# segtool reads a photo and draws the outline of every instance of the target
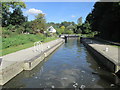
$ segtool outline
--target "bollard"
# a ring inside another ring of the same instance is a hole
[[[80,41],[82,44],[82,37],[80,37]]]
[[[107,48],[106,46],[105,51],[108,52],[108,47]]]
[[[65,43],[67,43],[67,36],[65,36]]]

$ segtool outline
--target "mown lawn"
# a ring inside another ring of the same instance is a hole
[[[3,38],[2,41],[2,49],[0,51],[1,54],[0,55],[1,56],[15,52],[20,50],[28,48],[34,46],[34,42],[39,41],[43,41],[43,43],[48,42],[59,38],[55,37],[46,37],[43,35],[17,35],[19,36],[15,36],[7,38]]]

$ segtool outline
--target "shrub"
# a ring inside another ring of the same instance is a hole
[[[74,33],[73,30],[65,30],[65,32],[63,33],[68,34],[73,34]]]
[[[58,31],[56,33],[59,35],[64,34],[64,29],[59,28],[55,29]]]

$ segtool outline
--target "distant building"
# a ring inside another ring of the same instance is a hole
[[[51,26],[46,30],[49,31],[51,33],[56,33],[56,30]]]

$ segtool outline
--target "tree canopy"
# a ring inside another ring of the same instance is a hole
[[[120,2],[96,2],[94,6],[94,8],[90,14],[86,17],[86,24],[87,22],[90,23],[91,30],[93,31],[97,31],[100,33],[97,36],[103,39],[109,40],[113,41],[120,42],[119,40],[120,36],[119,34],[120,18]]]
[[[30,23],[32,23],[32,28],[34,31],[34,33],[38,32],[39,33],[43,33],[44,30],[46,30],[46,25],[45,14],[41,14],[41,13],[37,15],[35,20],[34,20]]]
[[[80,18],[79,17],[77,21],[78,25],[82,25],[82,17],[81,17]]]
[[[10,23],[9,19],[10,21],[10,16],[12,13],[10,10],[11,7],[13,10],[17,10],[19,8],[26,8],[26,4],[25,3],[21,1],[22,2],[15,2],[15,0],[12,2],[1,2],[2,4],[2,26],[4,27],[9,25]]]
[[[21,8],[17,7],[19,8],[17,8],[13,11],[14,12],[10,14],[10,17],[8,21],[8,24],[16,25],[20,25],[25,22],[27,21],[27,17],[24,16],[22,11]]]

